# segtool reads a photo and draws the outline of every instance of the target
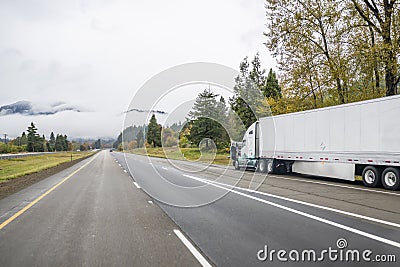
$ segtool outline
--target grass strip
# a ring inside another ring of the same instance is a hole
[[[230,163],[229,153],[223,152],[211,153],[213,152],[202,152],[196,148],[186,148],[168,147],[164,148],[160,147],[154,148],[138,148],[127,151],[126,152],[134,154],[145,155],[152,157],[166,158],[178,160],[183,160],[193,162],[200,162],[216,164],[223,165],[229,165]]]
[[[93,152],[60,152],[60,153],[26,157],[0,160],[0,182],[4,182],[11,179],[45,170],[59,165],[63,163],[71,161],[71,155],[73,160],[89,156],[95,153]]]

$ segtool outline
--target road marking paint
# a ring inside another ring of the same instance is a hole
[[[123,171],[126,173],[128,172],[124,169]]]
[[[89,161],[76,170],[74,171],[58,183],[52,187],[44,193],[28,204],[12,216],[2,223],[0,225],[0,230],[2,229],[21,215],[37,203],[46,196],[57,188],[62,184],[73,176],[92,162],[98,155],[99,154],[97,154]]]
[[[140,189],[141,187],[137,184],[139,183],[133,182],[136,187],[136,188]]]
[[[202,266],[204,266],[211,267],[211,265],[209,263],[200,253],[192,244],[182,233],[180,230],[176,229],[173,230],[176,235],[183,243],[189,250],[192,254],[198,261]]]
[[[163,168],[162,169],[167,170],[169,169],[165,167],[161,167]]]
[[[360,188],[356,187],[330,183],[314,181],[310,181],[302,179],[293,178],[285,177],[281,177],[272,175],[271,177],[277,179],[290,180],[303,182],[308,183],[318,184],[331,186],[344,188],[370,192],[379,193],[385,194],[394,195],[400,196],[400,194],[398,193],[377,190],[365,188]]]
[[[272,194],[260,191],[253,190],[245,188],[222,183],[214,181],[209,181],[208,179],[209,182],[232,188],[234,188],[252,193],[254,193],[271,197],[284,200],[287,201],[300,204],[325,210],[335,212],[341,214],[358,218],[383,224],[395,227],[400,228],[400,224],[375,218],[354,213],[341,210],[311,203],[299,200],[289,198]]]
[[[253,196],[231,189],[218,185],[201,178],[190,175],[183,174],[184,176],[216,187],[245,197],[254,200],[291,212],[299,215],[305,217],[327,224],[359,235],[381,242],[395,247],[400,248],[400,243],[395,241],[391,240],[360,230],[338,223],[298,210],[291,208],[269,201]]]
[[[121,167],[123,166],[121,164],[117,164]]]
[[[153,201],[149,200],[148,202],[149,204],[153,204]]]

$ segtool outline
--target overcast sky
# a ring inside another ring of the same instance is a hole
[[[275,62],[271,57],[263,44],[266,19],[263,0],[223,0],[183,1],[171,0],[167,1],[111,0],[67,0],[63,1],[45,0],[0,0],[0,83],[1,89],[0,106],[23,100],[30,101],[33,110],[56,111],[55,114],[39,115],[35,113],[10,115],[0,114],[0,134],[6,133],[13,137],[25,130],[31,121],[36,122],[39,131],[47,136],[51,130],[67,134],[71,137],[116,137],[121,130],[123,123],[123,115],[136,91],[151,77],[166,69],[180,64],[194,62],[211,62],[225,65],[237,69],[240,62],[245,56],[253,57],[258,50],[264,68],[275,67]]]

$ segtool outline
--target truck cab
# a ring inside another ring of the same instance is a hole
[[[231,158],[236,169],[238,169],[242,167],[247,168],[257,168],[257,161],[258,155],[257,150],[257,130],[258,122],[255,122],[248,128],[244,135],[242,142],[231,142]]]

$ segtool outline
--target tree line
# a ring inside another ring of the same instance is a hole
[[[23,152],[47,152],[64,151],[68,151],[72,149],[71,141],[69,142],[66,134],[59,134],[55,135],[52,131],[48,140],[46,140],[45,136],[39,134],[36,125],[32,122],[28,127],[26,133],[25,131],[19,136],[13,140],[11,140],[8,145],[2,144],[0,148],[0,153]]]

